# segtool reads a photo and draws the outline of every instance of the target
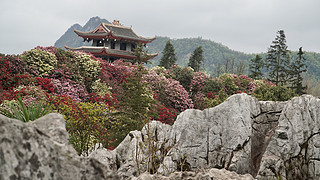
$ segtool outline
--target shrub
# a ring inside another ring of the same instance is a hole
[[[71,99],[70,97],[66,96],[57,96],[55,97],[50,97],[50,101],[52,105],[53,109],[57,110],[59,113],[63,114],[66,121],[66,128],[69,133],[70,137],[70,142],[74,147],[77,151],[79,155],[88,155],[89,149],[97,143],[101,143],[104,147],[108,148],[111,142],[109,139],[109,134],[107,130],[108,115],[109,111],[109,107],[105,105],[96,103],[80,103]]]
[[[184,87],[187,92],[189,92],[190,88],[190,85],[195,73],[194,74],[194,70],[190,67],[181,68],[181,67],[177,65],[174,65],[170,67],[169,71],[172,75],[172,78],[180,82],[180,84]],[[200,73],[196,73],[197,76]]]
[[[79,101],[86,100],[88,97],[88,93],[86,90],[85,86],[78,83],[69,79],[62,78],[60,79],[53,79],[52,81],[54,84],[54,95],[60,95],[69,96],[71,99]]]
[[[149,84],[149,88],[155,92],[159,98],[159,100],[165,107],[169,108],[173,108],[181,112],[187,109],[192,108],[194,107],[192,99],[190,99],[189,95],[187,92],[179,82],[179,81],[175,80],[171,78],[166,78],[165,76],[161,76],[159,75],[155,72],[151,70],[147,73],[149,74],[144,75],[143,80]]]
[[[55,55],[51,53],[38,49],[33,49],[25,52],[21,55],[21,59],[22,59],[26,62],[29,67],[30,68],[34,68],[34,71],[30,71],[29,73],[35,76],[38,76],[43,77],[44,75],[48,75],[51,70],[53,70],[57,63],[57,60]]]
[[[286,101],[297,95],[292,91],[292,89],[282,86],[270,85],[266,84],[255,89],[253,96],[255,96],[258,100],[263,101]]]

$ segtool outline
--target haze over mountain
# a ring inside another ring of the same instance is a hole
[[[159,61],[162,56],[162,52],[166,42],[170,40],[174,47],[178,59],[177,64],[181,66],[187,66],[191,53],[198,47],[202,45],[204,53],[204,68],[206,72],[213,75],[218,65],[223,67],[226,61],[232,62],[233,60],[235,68],[241,63],[247,65],[248,65],[250,59],[254,58],[256,54],[249,54],[233,50],[224,45],[220,43],[217,43],[211,40],[202,39],[201,37],[195,38],[171,39],[169,37],[165,37],[157,36],[157,39],[147,45],[147,50],[151,53],[159,52],[159,54],[157,57],[150,61],[152,63],[147,66],[152,67],[158,65]],[[64,44],[70,47],[91,46],[91,42],[83,42],[82,38],[77,36],[74,32],[74,28],[81,31],[90,31],[94,29],[102,22],[106,23],[110,23],[108,20],[97,17],[93,17],[82,27],[81,25],[77,24],[72,25],[55,43],[54,46],[60,48],[64,48]],[[310,52],[306,52],[307,63],[308,69],[308,74],[314,76],[320,76],[320,53]],[[297,50],[293,50],[292,55],[294,57]],[[143,34],[139,34],[139,32],[135,32],[140,36],[144,36]],[[265,53],[259,54],[264,58]],[[246,72],[248,69],[246,67]]]
[[[77,24],[72,25],[55,43],[54,46],[60,48],[64,48],[65,44],[66,45],[70,47],[74,47],[85,46],[91,45],[91,44],[87,42],[83,42],[83,39],[79,37],[74,33],[74,29],[75,29],[86,32],[86,31],[90,31],[96,28],[101,22],[106,23],[110,23],[109,21],[105,19],[101,19],[100,17],[93,17],[89,19],[89,21],[82,27],[81,25]]]

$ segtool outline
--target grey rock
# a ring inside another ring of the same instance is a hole
[[[320,179],[320,122],[320,99],[314,97],[309,95],[305,95],[294,98],[287,102],[280,116],[278,124],[267,148],[263,155],[257,178],[268,177],[287,179]]]
[[[0,173],[0,180],[13,179],[24,179],[28,180],[39,179],[112,179],[117,176],[112,173],[107,167],[95,159],[91,158],[85,158],[79,157],[74,149],[68,142],[68,134],[65,129],[65,123],[62,115],[56,114],[50,114],[33,122],[28,123],[24,123],[18,120],[10,119],[4,116],[0,115]]]

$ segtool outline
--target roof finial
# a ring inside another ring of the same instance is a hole
[[[119,20],[114,20],[112,24],[118,26],[122,26],[122,25]]]

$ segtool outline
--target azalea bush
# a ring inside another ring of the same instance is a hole
[[[25,61],[28,66],[33,68],[32,69],[30,69],[34,71],[28,72],[31,74],[42,77],[45,75],[47,75],[50,71],[54,69],[57,63],[57,60],[55,55],[51,53],[38,49],[33,49],[25,52],[21,55],[21,59]]]
[[[193,108],[193,102],[188,93],[183,87],[180,83],[180,82],[171,78],[167,78],[164,76],[159,75],[154,71],[150,70],[143,78],[143,80],[149,84],[149,88],[155,92],[159,98],[159,101],[165,106],[169,108],[173,108],[181,112],[187,109]]]
[[[102,143],[104,147],[108,147],[111,142],[107,128],[108,118],[107,120],[107,115],[109,111],[109,107],[105,105],[97,103],[84,103],[73,100],[68,96],[53,96],[48,99],[52,105],[52,108],[63,115],[66,121],[66,128],[69,133],[70,137],[70,142],[74,147],[77,150],[78,154],[88,155],[89,149],[93,147],[97,143]]]

